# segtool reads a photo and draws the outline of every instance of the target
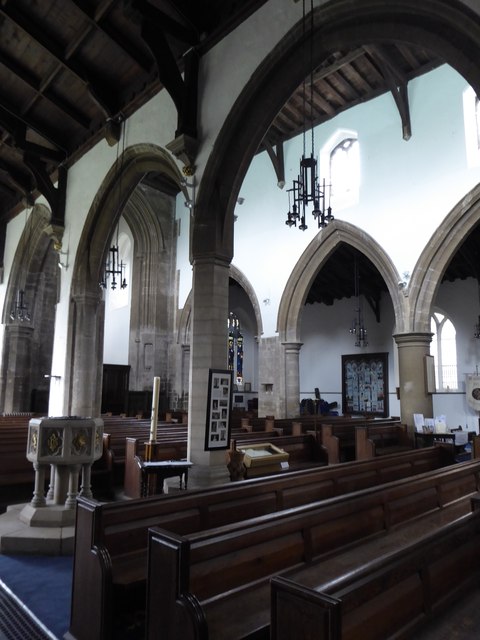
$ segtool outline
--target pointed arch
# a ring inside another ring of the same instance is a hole
[[[252,159],[276,115],[296,88],[303,81],[304,67],[299,62],[302,58],[302,25],[300,21],[278,44],[253,74],[231,110],[215,143],[215,153],[210,156],[198,193],[195,224],[193,229],[192,250],[194,258],[216,255],[230,261],[233,254],[233,214],[240,188]],[[385,43],[402,41],[428,48],[459,72],[480,96],[480,19],[459,0],[393,0],[387,3],[379,0],[363,0],[354,4],[349,0],[332,0],[314,9],[314,32],[313,65],[316,69],[334,51],[370,43]]]
[[[254,311],[256,323],[256,335],[258,339],[263,333],[263,326],[261,313],[258,298],[253,287],[250,282],[240,269],[232,264],[230,266],[230,277],[236,281],[243,289],[247,295],[252,305]]]
[[[52,360],[55,319],[55,305],[58,297],[59,277],[58,257],[54,249],[54,244],[60,242],[64,229],[52,224],[50,208],[37,203],[30,212],[18,244],[8,282],[1,322],[6,326],[3,336],[2,355],[0,373],[0,406],[2,411],[47,411],[49,380],[44,377],[50,373]],[[9,316],[19,290],[23,290],[30,320],[21,322]]]
[[[301,313],[308,293],[317,274],[333,252],[340,243],[350,244],[365,255],[375,266],[385,281],[392,300],[397,327],[402,324],[404,305],[404,298],[398,289],[399,276],[394,264],[378,243],[365,232],[346,222],[335,220],[315,236],[302,255],[294,268],[285,288],[280,302],[277,323],[277,329],[281,342],[288,343],[300,343],[300,327]]]
[[[112,229],[116,226],[128,199],[137,185],[147,173],[154,172],[162,175],[178,187],[178,191],[184,191],[187,198],[182,175],[169,153],[158,146],[147,144],[140,144],[127,148],[118,158],[108,172],[91,206],[84,226],[76,256],[72,284],[72,295],[84,293],[87,288],[92,291],[97,291],[100,274]]]
[[[409,312],[407,320],[408,326],[406,330],[420,332],[430,332],[430,317],[432,306],[444,273],[453,256],[480,220],[480,183],[470,191],[452,210],[445,218],[430,239],[420,257],[413,271],[408,289],[409,301]]]
[[[117,159],[108,172],[88,212],[76,255],[72,281],[67,358],[65,410],[72,415],[98,415],[100,410],[103,349],[104,306],[98,284],[112,231],[118,222],[133,191],[140,181],[149,173],[157,173],[180,192],[185,190],[183,177],[170,154],[158,146],[149,144],[139,144],[127,148]],[[135,226],[140,203],[138,197],[126,211],[126,220],[130,219],[131,227]],[[155,247],[155,240],[146,240],[148,221],[134,232],[137,239]],[[157,232],[157,239],[161,244],[161,234]]]

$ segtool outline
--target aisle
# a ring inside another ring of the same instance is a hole
[[[55,637],[61,639],[69,627],[73,556],[48,556],[10,555],[0,554],[0,579],[6,586],[23,604]],[[0,624],[12,626],[8,616],[9,606],[15,606],[11,598],[6,597],[4,593],[1,609]],[[14,636],[7,635],[7,631],[0,627],[0,639],[3,632],[7,639]],[[17,635],[18,640],[23,639],[24,635]]]

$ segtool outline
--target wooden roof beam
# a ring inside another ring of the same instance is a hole
[[[365,51],[374,59],[380,70],[392,94],[401,118],[403,139],[408,141],[412,134],[408,95],[408,80],[403,73],[392,60],[384,48],[379,45],[374,46],[370,45],[364,47]]]

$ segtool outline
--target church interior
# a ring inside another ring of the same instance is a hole
[[[480,6],[477,0],[78,0],[3,0],[0,4],[0,620],[0,636],[10,640],[297,640],[473,639],[478,628],[480,561]]]

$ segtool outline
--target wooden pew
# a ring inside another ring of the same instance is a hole
[[[480,541],[480,512],[477,498],[473,498],[473,512],[428,533],[420,539],[408,542],[399,550],[365,561],[359,552],[356,566],[343,567],[330,583],[322,579],[321,566],[312,566],[307,586],[289,578],[278,576],[272,578],[271,640],[299,640],[305,636],[331,640],[356,640],[360,638],[379,640],[402,637],[414,637],[415,631],[463,594],[478,587],[480,572],[478,549]]]
[[[409,437],[406,425],[399,423],[394,423],[390,424],[378,424],[360,425],[355,428],[355,447],[357,460],[362,460],[389,453],[396,453],[413,449],[413,440]]]
[[[28,426],[33,414],[25,414],[0,416],[0,507],[8,504],[15,500],[20,501],[31,497],[33,493],[35,475],[32,463],[26,458],[28,435]]]
[[[122,603],[122,595],[138,590],[144,600],[145,589],[148,528],[155,525],[183,534],[218,526],[341,495],[347,492],[410,476],[453,464],[453,451],[447,447],[438,447],[361,462],[309,469],[237,483],[230,483],[206,489],[123,502],[103,503],[79,497],[77,504],[70,632],[68,638],[80,640],[92,640],[112,637],[115,616],[121,615],[115,607],[115,603]]]
[[[357,441],[356,432],[359,427],[367,428],[384,427],[388,433],[387,427],[391,427],[396,435],[396,426],[402,425],[398,420],[390,418],[383,420],[366,419],[362,417],[356,417],[349,420],[339,420],[335,422],[322,423],[320,427],[321,431],[321,442],[327,451],[328,455],[329,463],[334,464],[351,460],[365,459],[372,456],[366,456],[361,450],[360,457],[357,451]],[[407,448],[413,448],[413,444]],[[392,449],[391,453],[396,453]]]
[[[429,532],[468,513],[471,509],[470,498],[478,492],[480,480],[480,461],[473,461],[352,493],[332,499],[192,534],[180,535],[154,526],[149,533],[147,600],[147,640],[173,640],[180,637],[184,640],[205,637],[214,640],[227,637],[235,640],[251,636],[268,637],[270,578],[279,573],[310,568],[312,563],[364,542],[360,555],[374,554],[397,551]]]

